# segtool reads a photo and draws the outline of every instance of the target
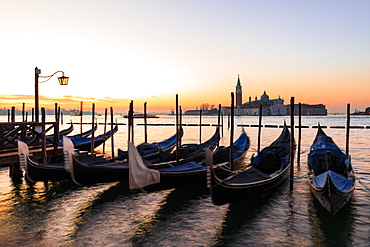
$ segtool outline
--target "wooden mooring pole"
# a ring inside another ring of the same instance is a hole
[[[220,137],[220,132],[221,124],[220,125],[221,117],[221,104],[219,104],[218,117],[218,121],[217,126],[218,130],[218,134]],[[217,145],[218,147],[219,145],[220,138],[218,138]]]
[[[257,154],[261,153],[260,152],[260,147],[261,143],[260,142],[261,138],[261,134],[262,120],[262,113],[263,113],[262,109],[262,105],[260,105],[259,110],[259,117],[258,132],[258,139],[257,150]]]
[[[235,93],[231,92],[231,106],[230,123],[230,168],[233,172],[234,168],[233,153],[234,148],[233,148],[234,130],[234,94]]]
[[[13,122],[14,124],[15,120],[15,108],[16,107],[12,106],[11,111],[11,122]]]
[[[147,102],[145,102],[144,105],[144,142],[147,143]]]
[[[298,106],[299,123],[298,130],[298,140],[297,157],[297,166],[300,167],[300,160],[301,144],[301,125],[302,127],[301,122],[301,103],[299,103]]]
[[[178,166],[179,162],[179,145],[180,147],[179,141],[180,135],[179,130],[180,132],[179,121],[179,109],[178,98],[178,94],[176,94],[176,99],[175,97],[176,105],[176,163]]]
[[[290,116],[291,120],[291,124],[290,129],[291,129],[290,138],[290,188],[291,192],[293,189],[294,171],[294,97],[291,97],[291,103],[290,101],[291,109]]]
[[[94,131],[92,131],[91,138],[91,155],[92,157],[96,156],[94,154],[95,138]],[[95,105],[96,104],[92,103],[92,128],[94,128],[95,122]]]
[[[182,127],[182,108],[183,107],[179,106],[179,132]],[[182,143],[182,138],[180,134],[179,136],[179,147],[181,147]]]
[[[112,155],[111,155],[113,159],[115,157],[114,150],[114,143],[113,130],[114,118],[114,114],[113,107],[110,107],[111,123],[111,134],[112,132],[111,141],[111,151]]]
[[[45,122],[46,124],[46,119],[45,108],[41,108],[42,120],[42,151],[43,163],[46,164],[47,164],[47,159],[46,142],[46,127]]]
[[[199,117],[199,143],[201,143],[202,139],[202,110],[200,110]]]
[[[22,122],[25,122],[25,103],[22,103]]]
[[[107,123],[107,108],[105,108],[104,119],[104,133],[106,133]],[[103,144],[103,152],[105,155],[105,141]]]
[[[349,153],[349,139],[350,131],[349,133],[350,129],[350,104],[347,104],[347,115],[346,132],[346,154],[348,157]]]
[[[80,105],[80,133],[82,134],[83,133],[82,130],[83,116],[83,103],[81,100]]]

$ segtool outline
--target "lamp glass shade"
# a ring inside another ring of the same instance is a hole
[[[60,85],[68,85],[68,83],[69,77],[67,77],[61,76],[63,77],[58,77],[58,82],[59,80]]]

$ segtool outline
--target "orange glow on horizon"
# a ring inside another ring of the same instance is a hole
[[[146,99],[120,99],[107,97],[99,99],[95,98],[87,98],[76,96],[53,97],[39,96],[40,107],[44,107],[47,109],[54,109],[56,102],[60,108],[67,110],[80,109],[80,102],[83,102],[83,111],[89,111],[94,103],[96,111],[100,113],[104,112],[105,108],[113,107],[114,113],[124,113],[128,111],[129,103],[133,100],[135,111],[143,112],[144,103],[147,102],[147,112],[170,113],[175,107],[175,95],[165,95],[162,97],[150,97]],[[295,97],[295,103],[318,104],[325,104],[329,113],[345,113],[347,103],[351,103],[351,112],[358,110],[365,110],[365,108],[370,106],[367,99],[366,91],[364,89],[359,95],[335,94],[330,94],[324,95],[311,92],[308,90],[302,89],[296,91],[296,94],[290,97]],[[223,106],[230,106],[230,92],[221,94],[209,91],[210,97],[205,97],[202,92],[195,92],[189,95],[185,95],[179,94],[179,105],[183,111],[195,109],[205,103],[218,108],[219,103]],[[0,95],[0,109],[10,109],[14,106],[18,110],[22,110],[23,102],[27,111],[31,110],[34,106],[34,95]],[[280,96],[284,101],[285,105],[289,104],[290,98],[275,93],[276,90],[266,91],[272,100]],[[243,92],[243,102],[247,102],[249,97],[247,93]],[[260,98],[260,95],[253,95],[252,100]]]

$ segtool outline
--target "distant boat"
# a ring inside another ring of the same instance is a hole
[[[81,112],[78,110],[71,110],[70,112],[70,116],[81,116]]]
[[[145,114],[143,113],[134,113],[133,117],[136,118],[145,118]],[[146,118],[157,118],[159,117],[153,114],[146,114]],[[129,117],[128,115],[124,115],[124,118],[128,118]]]

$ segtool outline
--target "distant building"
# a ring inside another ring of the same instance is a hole
[[[305,104],[301,104],[301,115],[312,115],[316,116],[321,115],[327,115],[327,111],[325,107],[325,105],[321,104],[313,105]],[[298,115],[299,113],[299,106],[300,105],[296,104],[294,106],[294,115]],[[290,105],[286,105],[286,115],[290,115],[291,107]]]
[[[218,115],[218,109],[214,108],[213,109],[207,110],[188,110],[183,113],[186,115],[200,115],[200,111],[202,111],[202,115]]]
[[[290,105],[284,105],[284,100],[280,98],[274,99],[270,99],[265,90],[258,101],[257,96],[253,102],[249,96],[249,101],[243,104],[242,101],[242,88],[239,75],[238,77],[235,94],[236,94],[236,102],[234,111],[236,116],[248,116],[259,115],[260,107],[262,107],[262,115],[267,116],[279,116],[290,115]],[[301,104],[301,115],[327,115],[327,111],[325,105],[321,104],[313,105],[305,104]],[[221,107],[224,115],[230,114],[231,107]],[[298,105],[296,105],[295,110],[295,115],[298,115]]]
[[[368,107],[365,109],[365,111],[354,110],[356,111],[350,115],[370,115],[370,107]]]

